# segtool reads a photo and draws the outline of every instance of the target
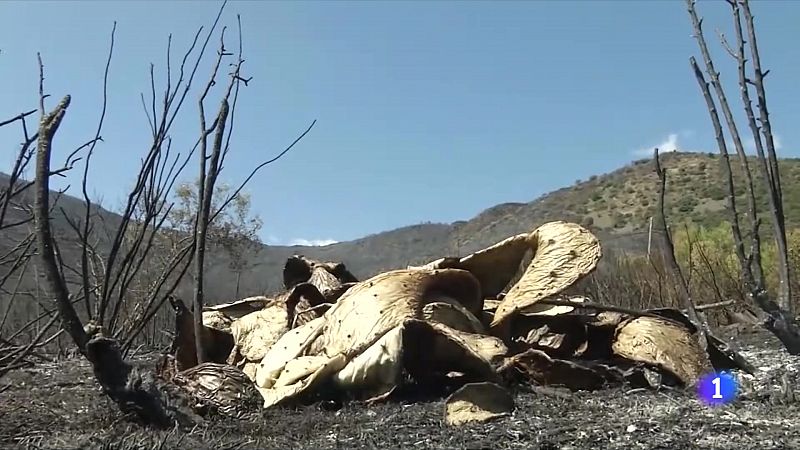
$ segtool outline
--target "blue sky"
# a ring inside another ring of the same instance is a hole
[[[228,4],[222,22],[234,30],[236,13],[242,14],[246,74],[254,78],[240,100],[233,149],[221,181],[236,184],[254,164],[279,152],[316,118],[317,126],[288,156],[261,171],[249,186],[255,211],[265,220],[261,238],[270,243],[346,240],[423,221],[446,222],[471,218],[485,208],[501,202],[525,202],[589,176],[616,169],[658,145],[697,151],[716,151],[707,114],[687,59],[698,54],[683,1],[585,1],[444,2],[398,1],[233,1]],[[167,35],[173,33],[174,56],[186,49],[198,26],[211,24],[220,3],[209,1],[153,1],[1,2],[0,10],[0,117],[5,118],[37,106],[37,51],[43,52],[47,91],[54,99],[71,93],[73,102],[56,140],[56,160],[93,135],[99,115],[103,69],[113,20],[118,22],[107,119],[90,180],[92,194],[108,208],[120,205],[147,145],[148,130],[138,94],[149,89],[148,72],[151,61],[162,78]],[[768,98],[782,156],[800,156],[799,47],[800,1],[762,0],[753,3],[764,64],[769,69]],[[731,29],[726,3],[717,0],[698,3],[725,81],[735,81],[734,68],[716,42],[714,28]],[[188,149],[197,135],[197,106],[193,95],[174,129],[174,147]],[[19,142],[19,129],[0,128],[0,139],[7,148]],[[4,151],[0,169],[7,172],[14,152]],[[63,186],[76,178],[56,181]]]

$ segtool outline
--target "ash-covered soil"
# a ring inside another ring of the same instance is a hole
[[[759,369],[754,376],[738,374],[742,384],[739,399],[729,406],[710,408],[697,401],[694,391],[663,390],[658,392],[618,388],[592,392],[518,390],[515,395],[517,407],[513,415],[492,422],[455,428],[446,426],[443,421],[444,399],[373,404],[348,403],[336,411],[326,404],[266,410],[258,421],[243,422],[217,417],[189,432],[148,430],[125,421],[99,390],[86,363],[77,358],[14,372],[0,381],[0,404],[0,448],[193,448],[278,448],[282,449],[355,448],[420,448],[628,449],[669,449],[692,448],[736,449],[777,449],[800,448],[800,399],[794,400],[790,391],[796,389],[800,398],[800,358],[788,355],[770,335],[760,332],[738,336],[737,341],[743,354]]]

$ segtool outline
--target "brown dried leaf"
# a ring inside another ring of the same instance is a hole
[[[598,328],[616,328],[621,322],[629,317],[623,313],[607,311],[603,311],[595,315],[594,319],[586,323],[588,326]]]
[[[274,385],[285,367],[294,359],[304,355],[321,334],[325,323],[325,318],[321,317],[285,333],[269,350],[260,363],[256,371],[255,382],[259,388],[269,388]]]
[[[289,314],[285,303],[276,301],[264,309],[246,315],[233,322],[230,328],[234,339],[235,345],[228,362],[233,364],[240,360],[239,355],[246,361],[260,361],[271,347],[289,328]]]
[[[517,273],[521,263],[527,251],[532,250],[528,237],[528,232],[507,238],[489,247],[462,258],[460,262],[459,267],[471,272],[481,282],[482,297],[494,297],[507,287]]]
[[[230,334],[231,332],[230,327],[234,320],[234,319],[220,311],[203,311],[203,324],[207,327]]]
[[[208,306],[203,306],[204,318],[206,312],[219,312],[232,319],[236,319],[248,314],[263,309],[273,300],[264,296],[254,296],[232,302]]]
[[[422,311],[422,318],[427,321],[434,322],[446,325],[457,330],[473,333],[487,333],[484,325],[471,313],[464,308],[461,304],[454,300],[450,299],[440,298],[440,301],[424,304]]]
[[[310,282],[315,269],[321,268],[328,272],[337,280],[339,284],[357,282],[356,277],[347,269],[343,263],[327,262],[322,262],[310,259],[300,255],[295,255],[288,258],[285,264],[283,272],[284,286],[287,290],[292,288],[300,283],[306,282]],[[326,290],[326,287],[320,286],[316,286],[321,292]]]
[[[410,319],[405,322],[406,332],[404,342],[406,368],[415,379],[423,380],[452,372],[459,372],[471,378],[485,380],[492,380],[497,378],[496,368],[503,360],[508,351],[504,343],[496,337],[459,331],[442,324]]]
[[[612,347],[614,353],[630,360],[641,362],[655,366],[667,371],[677,377],[684,385],[693,386],[703,374],[711,370],[711,365],[707,354],[700,346],[696,338],[685,326],[670,320],[646,316],[642,316],[624,321],[618,326]]]
[[[506,389],[496,384],[487,382],[468,383],[449,396],[445,403],[445,421],[448,425],[457,426],[472,422],[484,422],[508,415],[513,412],[515,406],[513,397]]]
[[[468,272],[456,269],[429,270],[419,269],[406,269],[387,272],[360,283],[348,290],[326,314],[327,321],[322,341],[326,355],[332,355],[341,353],[354,356],[369,347],[387,332],[400,325],[407,319],[421,318],[422,308],[429,300],[434,300],[443,296],[454,299],[472,313],[477,314],[482,306],[477,279]]]
[[[400,382],[402,378],[403,360],[403,349],[404,327],[399,326],[383,335],[380,339],[363,352],[348,362],[346,366],[334,375],[333,380],[338,387],[360,397],[383,397],[392,391]]]
[[[275,383],[268,387],[263,387],[257,384],[257,389],[264,399],[263,407],[267,408],[295,398],[307,392],[312,391],[317,384],[329,378],[332,374],[346,366],[346,360],[343,354],[330,358],[323,356],[304,356],[292,359],[284,367]]]
[[[535,303],[518,311],[519,314],[527,316],[554,316],[568,314],[574,311],[576,307],[560,305],[550,305],[539,303]],[[588,300],[586,297],[580,296],[571,296],[558,299],[573,302],[578,306]]]
[[[508,292],[498,307],[491,325],[495,327],[522,310],[545,298],[559,294],[594,269],[602,255],[600,244],[595,236],[586,229],[577,224],[560,221],[545,223],[529,235],[528,239],[535,251],[533,260],[520,279]]]

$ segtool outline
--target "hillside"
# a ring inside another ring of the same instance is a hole
[[[552,220],[568,220],[584,224],[599,236],[607,249],[639,253],[645,252],[649,217],[654,214],[657,201],[657,178],[653,171],[652,159],[643,159],[607,174],[599,175],[547,194],[528,203],[505,203],[488,208],[470,220],[447,224],[417,225],[374,235],[355,241],[318,248],[293,248],[298,252],[317,257],[344,260],[358,275],[367,276],[382,269],[427,261],[436,255],[462,255],[484,247],[513,234],[528,231],[544,222]],[[726,218],[724,185],[718,174],[720,159],[717,154],[687,153],[667,153],[662,156],[662,163],[668,171],[667,200],[668,219],[671,223],[690,222],[710,226],[718,224]],[[784,192],[784,204],[788,227],[800,226],[800,159],[782,159],[780,163]],[[759,177],[755,177],[760,211],[766,211],[767,203]],[[744,211],[744,186],[737,188],[740,211]],[[741,179],[738,160],[733,160],[735,177]],[[749,162],[754,170],[756,160]]]
[[[527,231],[549,220],[568,220],[584,224],[599,236],[607,251],[645,252],[648,218],[653,214],[657,198],[657,182],[650,158],[634,162],[613,172],[596,176],[550,193],[528,203],[505,203],[488,208],[472,219],[451,224],[422,224],[409,226],[323,247],[283,246],[265,246],[257,258],[255,269],[241,277],[242,295],[249,295],[281,289],[281,269],[286,258],[293,254],[301,254],[318,259],[343,261],[358,277],[367,277],[384,270],[425,262],[446,255],[463,255],[491,244],[510,235]],[[663,164],[668,170],[668,215],[671,222],[689,221],[706,225],[715,225],[725,218],[724,186],[718,175],[719,156],[711,154],[689,153],[671,153],[663,155]],[[800,226],[800,159],[782,159],[781,166],[788,227]],[[221,301],[229,299],[234,278],[227,268],[225,255],[212,255],[208,276],[210,296]],[[67,214],[81,214],[81,201],[67,197],[62,204]],[[67,226],[62,217],[54,222],[58,235],[67,235]],[[0,244],[9,244],[10,236],[0,234]],[[759,198],[762,211],[767,206],[763,191]]]

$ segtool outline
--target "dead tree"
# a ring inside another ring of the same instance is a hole
[[[776,244],[779,281],[777,299],[771,297],[766,287],[763,271],[759,233],[760,218],[756,203],[752,173],[731,108],[720,80],[720,74],[715,68],[702,28],[702,21],[697,14],[695,0],[686,0],[689,14],[701,53],[709,83],[694,56],[690,58],[690,64],[704,97],[715,133],[720,155],[720,170],[726,186],[729,217],[735,245],[735,251],[741,267],[741,275],[747,290],[747,296],[763,311],[763,325],[778,337],[791,354],[800,354],[800,332],[792,314],[790,275],[779,170],[764,88],[764,78],[768,72],[762,71],[753,18],[748,0],[726,0],[732,10],[736,41],[732,47],[722,36],[722,44],[738,64],[738,80],[743,106],[754,142],[761,176],[768,198],[772,232]],[[745,179],[749,229],[743,230],[738,211],[734,179],[727,145],[717,106],[721,109]],[[750,96],[751,88],[755,90],[757,97],[758,119],[755,114]],[[752,61],[752,76],[748,76],[747,61]],[[743,21],[746,23],[747,34],[745,38]],[[749,41],[749,55],[746,47]]]
[[[200,128],[199,151],[199,177],[197,190],[198,200],[198,209],[194,224],[194,233],[196,245],[194,251],[195,277],[193,309],[195,311],[194,318],[195,343],[198,363],[207,362],[207,358],[201,340],[204,330],[201,311],[205,302],[204,293],[204,276],[207,235],[210,223],[234,200],[253,176],[263,167],[276,161],[284,155],[312,129],[315,121],[285,149],[276,156],[256,166],[240,185],[222,203],[215,211],[212,207],[212,198],[217,180],[223,168],[224,161],[229,151],[235,116],[234,111],[241,84],[248,85],[250,78],[244,79],[241,73],[242,64],[241,23],[239,19],[239,46],[237,58],[231,65],[233,69],[229,76],[229,81],[223,95],[220,105],[213,121],[209,126],[205,111],[205,102],[211,88],[215,85],[221,63],[225,57],[234,56],[226,50],[224,39],[224,28],[221,35],[217,58],[213,67],[210,79],[199,99]],[[213,138],[209,149],[209,139],[213,134]]]
[[[26,120],[38,111],[34,109],[19,114],[10,119],[0,122],[0,127],[20,124],[23,138],[14,160],[7,182],[0,190],[0,232],[8,244],[0,253],[0,295],[2,310],[0,310],[0,377],[12,370],[30,364],[30,356],[42,357],[36,351],[59,337],[59,331],[47,338],[48,333],[56,322],[57,316],[52,309],[38,303],[40,299],[33,297],[25,303],[17,303],[23,295],[21,287],[30,267],[36,252],[34,233],[30,228],[34,215],[30,203],[30,194],[34,183],[23,178],[35,155],[38,133],[31,134]],[[71,154],[61,168],[49,171],[48,176],[62,175],[71,169],[80,159]],[[18,305],[21,312],[29,314],[23,317],[24,323],[13,323],[12,312]],[[30,316],[32,302],[45,312]],[[46,320],[44,327],[40,325]]]
[[[671,233],[667,225],[665,210],[665,203],[667,180],[667,173],[660,163],[659,153],[659,149],[655,148],[654,153],[655,171],[659,181],[658,201],[656,215],[656,224],[660,229],[665,246],[664,258],[667,269],[674,274],[678,281],[677,287],[679,295],[683,302],[688,317],[697,329],[699,333],[698,337],[701,344],[705,349],[706,343],[707,325],[700,317],[698,313],[689,288],[690,284],[680,267],[675,256],[675,251]]]
[[[241,76],[241,25],[239,25],[239,54],[215,119],[208,129],[203,119],[201,136],[186,155],[172,154],[170,129],[191,88],[197,70],[225,7],[224,2],[210,30],[196,52],[202,28],[197,33],[180,66],[180,72],[174,85],[170,62],[171,37],[167,50],[167,84],[160,102],[156,91],[152,64],[150,106],[145,108],[151,128],[152,144],[143,159],[134,187],[130,192],[119,224],[109,235],[109,250],[105,252],[95,246],[95,226],[103,217],[93,213],[93,207],[86,194],[90,160],[101,133],[105,109],[108,75],[113,49],[113,33],[104,79],[104,105],[94,140],[72,153],[86,149],[83,187],[86,209],[82,219],[71,219],[69,224],[77,236],[82,252],[79,269],[69,266],[57,256],[58,239],[53,236],[50,218],[50,195],[49,184],[51,151],[58,128],[70,104],[69,94],[51,111],[45,110],[44,69],[39,58],[39,100],[40,123],[37,141],[34,214],[37,247],[42,268],[62,326],[93,367],[95,376],[105,393],[118,404],[123,412],[131,413],[144,422],[160,426],[169,426],[176,422],[186,424],[193,421],[191,412],[179,406],[169,384],[156,380],[152,374],[140,372],[125,361],[124,356],[134,340],[174,290],[194,260],[199,277],[195,307],[198,312],[202,307],[202,276],[205,241],[203,230],[244,187],[259,169],[283,156],[310,130],[314,123],[277,156],[258,165],[231,195],[215,211],[210,208],[211,192],[229,149],[235,108],[240,85],[249,81]],[[203,164],[201,179],[205,180],[205,196],[195,224],[196,232],[185,238],[185,245],[176,252],[145,298],[131,300],[131,285],[144,265],[148,263],[152,249],[172,206],[168,201],[168,193],[198,147]],[[214,86],[221,60],[230,55],[225,49],[222,29],[216,66],[201,96],[201,116],[203,101]],[[80,289],[70,293],[66,276],[69,272],[78,276]],[[74,305],[77,299],[85,301],[88,319],[84,324]],[[211,154],[207,153],[206,138],[214,134]],[[197,345],[198,353],[202,354],[202,345]],[[186,64],[194,56],[193,66]]]

